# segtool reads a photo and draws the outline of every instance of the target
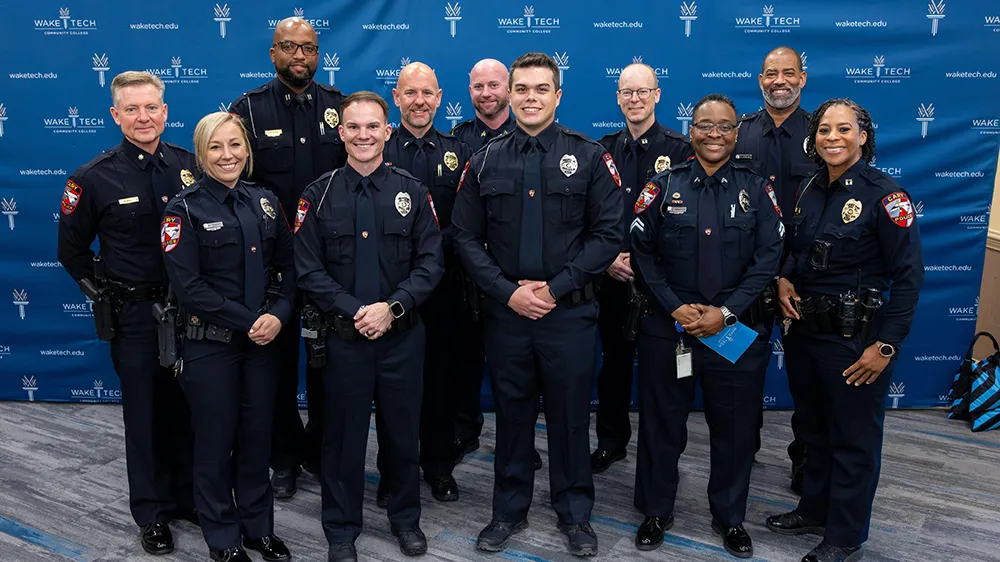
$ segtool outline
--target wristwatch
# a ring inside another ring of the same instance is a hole
[[[393,300],[387,300],[387,304],[389,305],[389,309],[395,319],[399,318],[405,314],[405,310],[403,306],[399,301]]]
[[[719,308],[723,315],[724,319],[724,324],[730,327],[735,326],[739,318],[729,310],[727,306],[723,306]]]
[[[896,352],[896,348],[892,344],[881,342],[876,342],[875,344],[881,356],[885,358],[891,358]]]

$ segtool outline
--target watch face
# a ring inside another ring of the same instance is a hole
[[[882,344],[880,347],[880,352],[882,356],[887,357],[891,357],[894,353],[895,349],[891,344]]]

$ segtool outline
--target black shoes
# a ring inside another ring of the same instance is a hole
[[[823,523],[806,519],[794,511],[782,514],[768,517],[766,520],[766,525],[770,530],[779,534],[791,536],[803,534],[810,534],[823,535],[825,531],[825,527]]]
[[[457,465],[462,462],[466,454],[473,452],[479,449],[480,445],[480,441],[478,438],[467,441],[463,441],[457,437],[453,442],[454,456],[454,465]]]
[[[792,464],[791,475],[790,488],[796,495],[801,496],[803,492],[804,470],[804,464],[797,464],[793,462]]]
[[[812,551],[802,558],[802,562],[855,562],[859,560],[863,557],[863,550],[861,546],[845,547],[834,546],[829,544],[824,541],[815,547]]]
[[[253,562],[245,550],[238,546],[222,550],[210,550],[210,557],[213,562]]]
[[[543,465],[542,460],[540,454],[536,448],[534,451],[534,470],[540,470]]]
[[[636,535],[635,542],[636,548],[643,551],[656,550],[663,542],[665,532],[672,528],[674,522],[674,518],[671,514],[669,517],[661,517],[655,516],[646,518],[639,528]]]
[[[459,492],[457,484],[452,475],[447,475],[427,478],[425,475],[425,479],[431,488],[432,494],[435,499],[442,502],[451,502],[459,500]]]
[[[412,530],[400,531],[392,530],[393,535],[397,538],[400,550],[405,556],[418,556],[427,553],[427,539],[419,527]]]
[[[288,470],[275,470],[272,476],[271,482],[274,498],[278,500],[287,500],[292,498],[295,494],[297,490],[296,480],[300,474],[300,469],[296,468]]]
[[[328,562],[357,562],[358,560],[357,551],[354,543],[334,543],[329,546],[328,553]]]
[[[244,545],[246,548],[258,551],[264,560],[270,562],[277,562],[290,560],[290,554],[289,550],[282,540],[272,534],[259,539],[254,539],[244,538]]]
[[[389,491],[388,482],[384,478],[380,478],[377,488],[376,497],[376,503],[379,508],[387,508],[389,497],[390,496]]]
[[[590,457],[592,473],[597,474],[602,473],[608,469],[613,463],[626,458],[626,451],[621,451],[613,452],[603,448],[599,448],[592,453]]]
[[[161,555],[171,553],[174,549],[174,542],[170,528],[167,523],[155,523],[146,525],[141,528],[141,544],[144,551],[152,555]]]
[[[575,556],[592,556],[596,554],[598,549],[598,541],[597,536],[589,523],[583,523],[566,525],[561,523],[558,524],[558,529],[568,538],[568,548],[570,553]]]
[[[712,524],[712,529],[723,538],[723,547],[732,555],[741,558],[749,558],[753,556],[753,550],[752,539],[744,528],[742,524],[734,527],[724,527],[713,519]]]
[[[511,537],[527,528],[528,524],[527,520],[523,520],[518,522],[505,522],[493,520],[479,533],[477,541],[476,549],[489,552],[499,552],[504,550],[508,542]]]

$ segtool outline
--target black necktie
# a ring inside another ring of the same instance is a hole
[[[533,137],[529,137],[526,145],[528,149],[524,162],[522,204],[522,219],[519,249],[519,264],[520,274],[524,279],[537,280],[544,280],[542,253],[542,242],[543,230],[541,169],[542,151],[537,139]]]
[[[378,247],[378,238],[376,224],[374,197],[370,178],[364,176],[361,180],[361,187],[358,193],[356,207],[355,229],[356,247],[355,296],[362,304],[367,305],[379,301],[380,295],[380,277]]]
[[[414,154],[411,167],[411,173],[429,188],[430,185],[428,175],[427,157],[424,148],[425,141],[422,139],[416,139],[412,142],[416,147],[416,151]]]
[[[304,93],[295,94],[293,100],[296,106],[296,110],[302,109],[305,107],[306,97]]]
[[[152,157],[152,184],[154,196],[156,200],[156,204],[159,214],[163,214],[166,204],[174,194],[174,189],[165,171],[164,171],[162,162],[155,156]]]
[[[717,209],[716,180],[712,176],[705,178],[699,198],[698,219],[698,289],[709,302],[721,291],[721,280],[722,236]]]
[[[244,273],[245,277],[244,296],[244,305],[253,312],[258,312],[264,303],[265,289],[265,276],[259,226],[261,218],[247,201],[248,196],[241,194],[236,186],[231,193],[232,205],[239,221],[243,236],[244,254]]]

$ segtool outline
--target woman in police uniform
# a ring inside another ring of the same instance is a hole
[[[195,436],[194,462],[195,502],[212,561],[247,562],[251,560],[241,545],[260,551],[265,560],[288,560],[290,552],[273,533],[273,502],[268,469],[275,388],[278,376],[278,347],[270,345],[291,315],[295,281],[291,237],[275,195],[240,178],[253,167],[246,132],[237,115],[220,112],[205,116],[195,128],[194,141],[198,163],[206,175],[167,204],[160,229],[166,269],[186,327],[179,381],[190,403]]]
[[[788,240],[791,253],[779,278],[779,300],[788,331],[785,344],[789,381],[797,415],[802,417],[802,436],[808,450],[802,497],[795,511],[767,518],[768,528],[782,534],[822,534],[824,540],[802,559],[807,562],[859,561],[868,533],[872,504],[879,477],[886,397],[898,349],[909,332],[923,281],[922,247],[914,209],[908,194],[890,176],[871,166],[875,151],[875,132],[869,112],[849,99],[833,99],[820,106],[811,117],[807,141],[808,152],[822,168],[800,186]]]

